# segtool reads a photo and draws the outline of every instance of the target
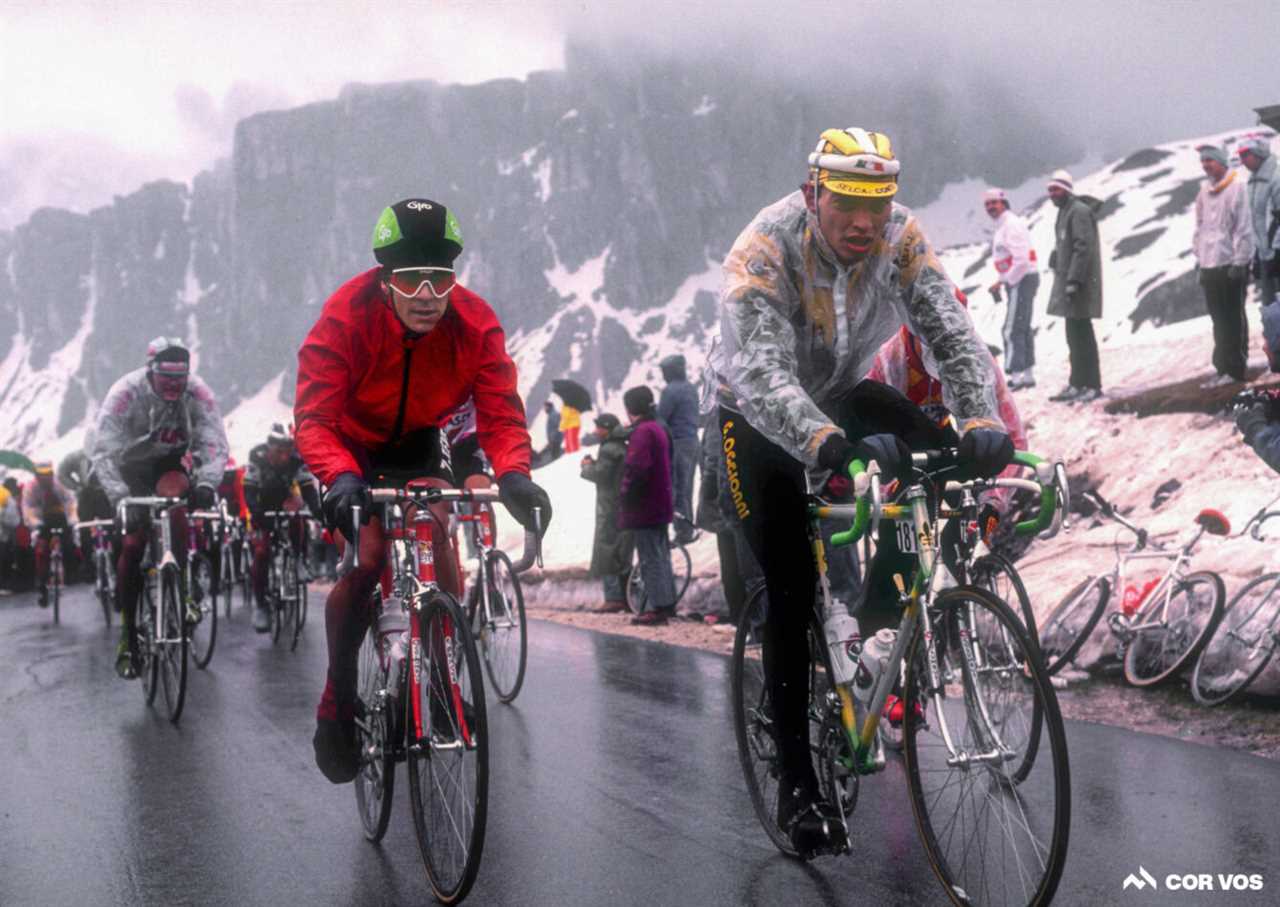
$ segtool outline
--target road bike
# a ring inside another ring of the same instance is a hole
[[[224,614],[227,619],[231,619],[233,591],[238,589],[245,607],[252,607],[252,588],[249,564],[248,547],[245,543],[246,529],[243,518],[226,513],[223,501],[224,519],[218,558],[218,590],[224,601]]]
[[[1131,561],[1162,560],[1170,562],[1165,574],[1142,590],[1135,590],[1129,601],[1107,616],[1107,626],[1117,642],[1126,681],[1137,687],[1153,686],[1172,677],[1195,660],[1212,635],[1224,610],[1225,586],[1220,576],[1212,571],[1189,572],[1192,552],[1205,533],[1224,537],[1230,533],[1230,523],[1218,510],[1204,509],[1196,516],[1197,531],[1175,550],[1154,542],[1147,531],[1130,522],[1094,490],[1083,492],[1098,508],[1101,514],[1135,535],[1134,543],[1124,551],[1116,544],[1115,563],[1111,573],[1084,577],[1048,615],[1040,628],[1040,645],[1050,674],[1056,673],[1076,657],[1100,621],[1115,590],[1126,589],[1126,569]]]
[[[680,602],[688,588],[692,577],[692,559],[687,547],[700,537],[700,532],[696,531],[688,540],[677,541],[674,537],[668,539],[676,594],[673,607]],[[638,615],[645,610],[647,595],[640,566],[639,552],[635,551],[624,589],[624,597],[629,610]]]
[[[62,549],[63,528],[59,526],[42,526],[36,531],[48,540],[49,554],[48,571],[41,591],[45,601],[52,609],[53,623],[60,624],[60,596],[65,583],[65,576]]]
[[[1280,642],[1280,572],[1268,572],[1246,583],[1227,604],[1216,630],[1197,658],[1191,676],[1191,690],[1194,698],[1203,706],[1222,705],[1243,691],[1259,677],[1271,661]],[[1280,510],[1269,510],[1279,502],[1278,498],[1250,519],[1241,535],[1247,533],[1260,542],[1265,540],[1260,530],[1265,523],[1280,516]]]
[[[94,590],[102,609],[104,620],[108,628],[112,625],[112,614],[116,609],[116,591],[117,581],[114,536],[115,521],[110,518],[76,523],[76,531],[90,530],[94,568]]]
[[[225,512],[220,510],[192,511],[188,514],[188,536],[185,587],[188,591],[189,643],[192,657],[198,668],[205,669],[211,661],[217,640],[218,600],[220,585],[214,556],[221,548]]]
[[[853,520],[852,529],[832,535],[832,547],[851,544],[883,519],[910,525],[917,547],[909,577],[895,576],[902,616],[890,650],[866,695],[854,696],[851,681],[839,681],[817,610],[809,616],[809,743],[822,798],[834,805],[848,851],[849,830],[862,776],[881,771],[887,763],[877,732],[893,689],[901,689],[902,751],[912,810],[931,866],[953,904],[1048,904],[1056,891],[1066,857],[1070,823],[1070,778],[1064,726],[1051,683],[1021,623],[1008,606],[984,589],[966,585],[935,591],[939,567],[937,500],[943,492],[959,490],[963,483],[945,481],[958,462],[954,449],[913,454],[913,475],[895,504],[882,502],[877,467],[852,466],[855,502],[832,505],[809,490],[809,534],[818,575],[817,606],[829,615],[831,604],[821,523],[826,520]],[[763,669],[763,615],[746,611],[738,628],[731,662],[735,731],[740,759],[756,816],[775,845],[787,855],[799,856],[776,820],[781,769],[773,708]],[[1055,487],[1057,468],[1021,452],[1018,461],[1034,470],[1040,497],[1039,515],[1018,525],[1019,532],[1037,533],[1050,528],[1065,492]]]
[[[507,554],[495,547],[494,509],[489,503],[482,506],[454,504],[454,519],[465,529],[475,563],[474,580],[465,594],[466,611],[493,689],[500,701],[508,703],[514,700],[522,687],[527,665],[527,628],[522,588],[515,567]],[[455,562],[462,565],[456,533],[450,533],[454,541]]]
[[[270,554],[268,563],[267,602],[272,614],[271,637],[274,645],[286,630],[289,634],[291,651],[295,650],[305,621],[308,591],[308,578],[303,559],[304,544],[298,543],[305,538],[306,525],[299,522],[308,519],[306,511],[263,511],[262,518],[270,524],[269,535]]]
[[[387,549],[387,567],[372,597],[369,625],[358,658],[356,723],[362,763],[355,784],[356,803],[367,839],[377,842],[384,836],[390,817],[396,762],[406,762],[414,829],[430,886],[440,902],[454,904],[465,898],[478,873],[484,841],[488,800],[488,728],[480,659],[467,617],[455,599],[437,583],[430,505],[440,502],[491,503],[499,499],[496,491],[440,488],[410,482],[405,488],[374,488],[370,494],[381,518]],[[524,556],[513,568],[517,573],[529,568],[538,556],[538,534],[526,531]],[[358,563],[360,513],[353,520],[357,528],[343,563]]]
[[[173,551],[170,512],[186,505],[186,499],[181,497],[141,496],[121,498],[118,509],[119,526],[128,526],[128,508],[145,508],[150,516],[150,537],[141,565],[144,583],[136,614],[136,626],[139,667],[145,701],[149,706],[153,704],[158,690],[162,688],[170,722],[177,723],[182,714],[187,690],[189,645],[183,572]]]

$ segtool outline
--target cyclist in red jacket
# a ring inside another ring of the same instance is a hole
[[[503,329],[486,301],[457,283],[453,263],[463,248],[457,219],[443,204],[415,197],[385,208],[374,228],[373,251],[379,266],[352,278],[331,296],[300,349],[295,414],[297,448],[316,477],[328,488],[322,505],[329,525],[349,535],[355,505],[361,507],[360,565],[336,583],[325,604],[329,659],[327,683],[318,708],[314,743],[317,766],[334,784],[352,781],[360,769],[354,724],[357,653],[369,619],[365,607],[384,567],[384,538],[379,520],[370,518],[370,484],[400,484],[417,477],[445,487],[453,485],[447,445],[439,425],[470,397],[475,401],[478,442],[493,466],[503,502],[522,525],[533,528],[533,508],[540,508],[542,529],[550,522],[551,508],[547,493],[530,479],[531,447],[514,364],[506,351]],[[442,526],[447,525],[447,507],[439,507],[435,556],[442,587],[458,596],[457,572]]]

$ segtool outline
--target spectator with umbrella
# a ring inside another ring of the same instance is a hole
[[[563,404],[559,427],[564,437],[564,453],[571,453],[580,449],[581,412],[592,408],[589,392],[580,384],[570,379],[557,379],[552,382],[552,390],[561,397]]]

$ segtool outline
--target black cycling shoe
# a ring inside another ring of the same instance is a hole
[[[317,719],[317,725],[313,740],[316,764],[328,780],[335,784],[349,783],[356,778],[360,767],[359,751],[354,720],[339,720]]]
[[[788,837],[793,848],[799,857],[806,860],[814,856],[825,854],[839,854],[847,851],[848,847],[846,828],[837,811],[803,786],[780,785],[778,807],[778,825]]]

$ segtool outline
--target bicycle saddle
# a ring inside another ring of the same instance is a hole
[[[1207,508],[1200,511],[1196,518],[1195,522],[1203,527],[1210,535],[1227,536],[1231,531],[1231,526],[1227,517],[1216,509]]]

